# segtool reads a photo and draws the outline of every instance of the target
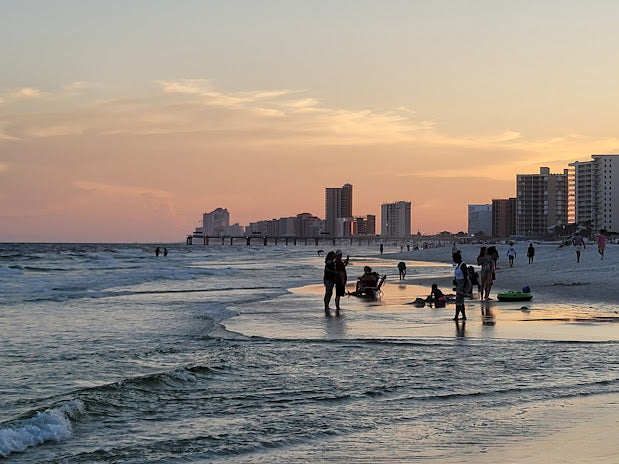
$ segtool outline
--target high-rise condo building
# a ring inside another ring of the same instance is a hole
[[[578,224],[589,225],[595,231],[602,229],[613,231],[619,230],[619,181],[619,154],[594,154],[591,161],[571,163],[569,191],[570,197],[570,221]],[[613,190],[613,174],[615,179],[615,185]]]
[[[342,188],[325,188],[325,211],[326,229],[329,235],[336,236],[346,236],[350,235],[350,228],[353,221],[352,217],[352,208],[353,186],[347,183]]]
[[[230,216],[228,210],[224,208],[218,208],[211,212],[203,214],[203,232],[204,236],[220,236],[224,235],[224,229],[230,225],[229,222]]]
[[[469,235],[476,235],[481,232],[484,236],[488,237],[492,236],[492,204],[484,204],[482,205],[468,205],[468,231]]]
[[[385,204],[381,204],[381,236],[389,238],[408,238],[411,234],[411,202],[399,201],[398,202]]]
[[[568,222],[568,169],[565,169],[563,174],[551,174],[548,167],[540,167],[540,174],[518,174],[516,184],[517,188],[516,213],[516,234],[526,237],[542,237],[558,226],[565,226]]]
[[[492,237],[510,237],[516,234],[516,216],[517,206],[516,198],[511,198],[507,199],[492,199]]]

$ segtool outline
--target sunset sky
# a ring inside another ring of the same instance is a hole
[[[619,153],[619,60],[619,1],[476,1],[256,0],[194,1],[0,0],[0,241],[99,242],[152,242],[181,241],[200,224],[202,213],[227,207],[235,224],[308,212],[324,218],[324,188],[354,184],[354,215],[379,214],[381,202],[412,201],[413,232],[466,231],[468,205],[514,196],[517,173],[538,173],[540,165],[561,173],[574,160],[587,161],[593,153]]]

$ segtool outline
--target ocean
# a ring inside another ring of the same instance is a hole
[[[166,244],[170,255],[155,257],[153,244],[0,244],[0,370],[0,457],[6,463],[141,463],[472,462],[495,446],[513,446],[556,430],[565,422],[588,420],[571,415],[569,405],[592,398],[617,401],[619,390],[619,343],[615,340],[568,339],[554,336],[519,336],[519,332],[500,331],[501,323],[470,317],[465,327],[453,323],[453,304],[442,310],[417,309],[405,303],[411,300],[410,290],[397,283],[396,261],[383,258],[374,247],[339,245],[352,256],[349,277],[353,282],[366,263],[389,276],[383,299],[372,302],[344,296],[341,317],[324,317],[322,280],[323,260],[315,246],[192,246]],[[443,277],[453,272],[450,264],[409,263],[409,275]]]

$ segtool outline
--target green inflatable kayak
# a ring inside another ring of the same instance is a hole
[[[533,295],[529,292],[518,292],[510,291],[512,292],[501,293],[497,295],[498,301],[528,301],[532,299]]]

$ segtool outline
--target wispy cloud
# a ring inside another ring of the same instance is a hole
[[[0,140],[50,137],[86,134],[105,135],[203,134],[211,143],[243,143],[249,146],[351,146],[399,146],[411,153],[442,152],[451,159],[457,159],[459,152],[465,153],[471,163],[461,162],[465,167],[453,171],[442,168],[439,175],[449,177],[462,174],[462,169],[473,171],[487,163],[496,166],[526,166],[545,158],[550,163],[585,155],[592,151],[604,151],[619,146],[619,137],[595,138],[582,134],[559,134],[549,139],[532,139],[515,128],[496,133],[473,136],[456,136],[446,133],[439,122],[420,118],[412,108],[402,107],[383,112],[367,109],[353,109],[333,107],[309,95],[307,91],[291,89],[274,89],[225,93],[218,90],[209,79],[179,79],[172,81],[156,81],[156,90],[131,99],[112,99],[76,105],[67,110],[67,100],[53,112],[22,111],[7,112],[0,116]],[[99,84],[83,82],[73,82],[55,93],[32,88],[21,88],[8,93],[5,98],[33,100],[64,95],[68,99],[72,91],[87,91]],[[432,172],[440,170],[427,162],[414,168]]]
[[[98,182],[78,180],[73,183],[75,187],[84,193],[93,193],[124,197],[125,196],[131,197],[150,198],[164,200],[170,200],[176,197],[174,194],[165,190],[142,187],[138,186],[111,184]]]
[[[16,89],[9,91],[5,98],[17,100],[28,99],[39,99],[47,96],[48,94],[36,88],[26,87],[22,88]]]

